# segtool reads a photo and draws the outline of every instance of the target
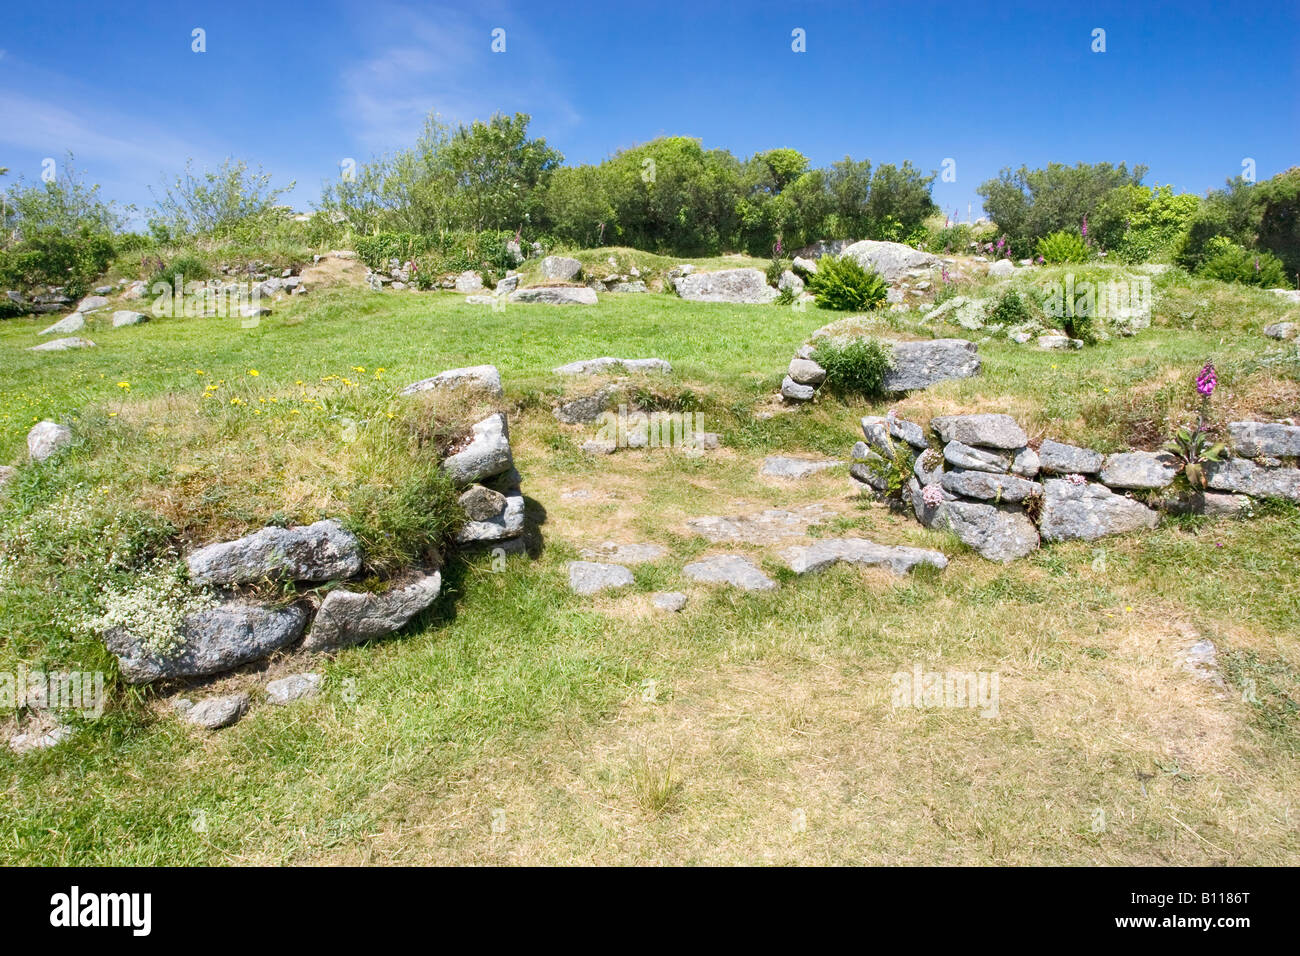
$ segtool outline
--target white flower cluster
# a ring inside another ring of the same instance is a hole
[[[193,591],[174,564],[161,562],[137,576],[125,587],[106,586],[101,589],[98,614],[80,622],[81,630],[98,635],[118,628],[130,635],[147,651],[162,657],[172,656],[181,645],[180,624],[186,616],[212,606],[213,602],[209,595]]]

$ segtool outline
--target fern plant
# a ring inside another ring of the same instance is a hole
[[[873,309],[886,300],[888,288],[884,279],[873,270],[868,270],[850,256],[838,257],[824,256],[818,262],[818,270],[809,280],[810,287],[817,299],[817,305],[822,308],[844,311],[856,311]]]

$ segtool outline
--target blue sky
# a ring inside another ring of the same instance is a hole
[[[1251,157],[1261,180],[1300,161],[1300,4],[1294,3],[978,3],[712,3],[404,3],[315,1],[308,3],[27,3],[10,5],[0,37],[0,165],[34,180],[44,158],[74,152],[78,166],[111,197],[145,207],[161,179],[182,169],[187,156],[212,167],[229,155],[262,164],[279,182],[298,181],[290,201],[308,209],[343,158],[361,159],[411,143],[429,110],[450,121],[485,118],[495,111],[532,113],[533,127],[572,163],[598,161],[616,150],[664,134],[688,135],[743,156],[761,149],[790,145],[821,166],[847,155],[880,163],[909,159],[928,172],[954,159],[956,182],[935,182],[934,197],[945,210],[980,212],[976,186],[1006,165],[1105,160],[1149,165],[1148,181],[1199,193],[1220,185]],[[207,52],[191,52],[191,30],[205,29]],[[491,52],[492,29],[505,29],[506,52]],[[793,53],[791,31],[805,30],[807,52]],[[1105,29],[1106,52],[1091,52],[1095,28]]]

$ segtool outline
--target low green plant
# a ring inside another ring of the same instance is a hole
[[[875,475],[885,487],[880,493],[892,506],[902,505],[908,483],[912,477],[915,460],[915,455],[907,444],[885,436],[888,451],[878,446],[872,449],[873,453],[862,459],[855,459],[854,463],[863,465]]]
[[[1286,287],[1288,284],[1283,264],[1277,257],[1266,251],[1252,251],[1222,236],[1212,238],[1206,245],[1207,256],[1195,272],[1201,277],[1269,288]]]
[[[182,283],[187,284],[194,281],[202,281],[213,275],[204,261],[192,255],[181,255],[165,262],[159,258],[156,268],[148,280],[149,288],[151,292],[157,284],[164,284],[173,290],[173,295],[185,290],[175,290],[176,276],[180,277]]]
[[[1085,262],[1091,257],[1088,247],[1081,235],[1072,231],[1060,230],[1038,240],[1036,251],[1048,264]]]
[[[889,345],[876,339],[867,338],[853,340],[843,345],[829,342],[816,348],[813,358],[827,373],[826,381],[832,389],[843,394],[854,394],[866,397],[876,397],[884,394],[884,378],[893,365],[892,349]]]
[[[851,257],[824,256],[818,262],[818,271],[810,278],[810,288],[817,298],[817,305],[822,308],[845,311],[874,309],[886,300],[888,288],[884,279],[873,270],[868,270]]]
[[[1013,325],[1025,323],[1033,320],[1034,316],[1030,307],[1016,290],[1008,290],[1003,294],[989,314],[989,323],[1003,325]]]

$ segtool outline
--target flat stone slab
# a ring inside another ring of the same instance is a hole
[[[775,300],[779,294],[778,290],[768,285],[765,274],[761,270],[750,268],[740,268],[713,272],[698,272],[678,278],[675,284],[676,291],[681,298],[691,301],[748,304],[767,304]]]
[[[803,402],[809,401],[814,397],[816,390],[813,386],[800,384],[787,375],[783,379],[780,390],[781,395],[785,400]]]
[[[1100,471],[1104,462],[1104,456],[1099,452],[1090,449],[1046,439],[1040,445],[1038,451],[1040,466],[1043,471],[1059,474],[1095,474]]]
[[[503,393],[502,381],[498,369],[493,365],[481,365],[448,370],[404,387],[398,394],[403,395],[410,395],[434,389],[443,388],[453,389],[462,388],[478,389],[494,397],[501,397]]]
[[[941,416],[932,419],[930,424],[933,431],[945,442],[957,441],[969,446],[980,446],[997,449],[1016,450],[1028,445],[1028,437],[1016,421],[1009,415],[997,413]]]
[[[269,527],[237,540],[209,545],[191,553],[186,559],[191,579],[200,584],[217,585],[252,584],[266,579],[317,582],[353,577],[363,566],[360,542],[334,519],[326,519],[307,526]]]
[[[1139,451],[1113,454],[1106,457],[1098,479],[1108,487],[1135,490],[1150,490],[1163,488],[1172,483],[1177,474],[1176,461],[1170,454]]]
[[[209,730],[217,730],[234,724],[246,713],[250,703],[248,694],[241,693],[233,695],[209,698],[197,703],[186,712],[185,719],[189,722]]]
[[[750,591],[764,591],[776,589],[776,583],[766,576],[756,564],[746,557],[739,555],[717,555],[687,564],[683,569],[683,573],[688,579],[699,582],[724,584]]]
[[[75,349],[95,347],[95,343],[87,338],[74,336],[56,339],[36,346],[30,347],[28,351],[51,352],[65,351]]]
[[[681,592],[656,592],[651,597],[652,606],[657,610],[669,613],[678,613],[685,607],[688,599],[686,594]]]
[[[116,628],[105,633],[104,640],[109,651],[118,657],[121,673],[130,684],[146,683],[154,680],[207,676],[221,673],[263,658],[297,640],[305,628],[307,616],[305,611],[297,605],[279,608],[237,601],[232,601],[187,615],[181,620],[176,648],[165,651],[154,648],[122,629]]]
[[[658,372],[671,373],[672,367],[668,361],[658,358],[644,358],[634,359],[610,357],[606,356],[587,360],[576,361],[557,367],[553,370],[556,374],[567,375],[591,375],[615,373],[624,370],[631,372]]]
[[[668,548],[652,543],[619,543],[612,541],[606,541],[594,547],[581,549],[580,553],[583,558],[595,562],[605,562],[624,565],[657,561],[669,554]]]
[[[947,442],[943,450],[943,459],[956,468],[994,473],[1004,473],[1010,470],[1012,463],[1011,455],[978,448],[954,440]]]
[[[866,438],[871,441],[873,435],[878,437],[883,433],[894,439],[902,440],[915,449],[923,450],[929,447],[923,427],[913,422],[902,419],[891,414],[884,416],[865,416],[860,420],[860,425]]]
[[[1246,459],[1235,458],[1224,462],[1206,464],[1207,483],[1212,489],[1249,495],[1253,497],[1266,497],[1285,498],[1300,502],[1300,469],[1280,467],[1271,468],[1260,466]]]
[[[286,705],[293,702],[315,696],[319,692],[323,679],[321,674],[308,672],[289,676],[268,682],[266,689],[268,703],[275,705]]]
[[[582,595],[591,595],[605,590],[622,588],[631,585],[634,581],[633,575],[628,568],[615,564],[586,561],[570,561],[568,565],[569,585],[573,592]]]
[[[1044,498],[1040,522],[1042,539],[1052,541],[1077,540],[1093,540],[1103,536],[1154,528],[1160,519],[1158,513],[1139,502],[1114,492],[1102,485],[1088,482],[1078,483],[1065,479],[1049,479],[1044,484]]]
[[[1272,423],[1246,421],[1229,423],[1228,427],[1232,446],[1236,454],[1248,458],[1265,456],[1278,457],[1300,457],[1300,426]]]
[[[893,365],[884,375],[882,387],[887,392],[902,392],[926,388],[941,381],[973,377],[979,373],[981,364],[976,343],[961,339],[937,339],[926,341],[891,341]]]
[[[547,287],[531,287],[519,289],[509,295],[509,301],[513,303],[530,304],[575,305],[595,305],[598,301],[596,291],[586,287],[551,286]]]
[[[391,588],[383,593],[360,593],[341,588],[331,591],[319,609],[311,629],[303,643],[303,650],[326,651],[350,646],[369,640],[382,637],[401,629],[417,615],[432,606],[440,595],[441,575],[436,571],[407,585]]]
[[[811,504],[793,510],[771,509],[754,514],[733,516],[708,516],[689,519],[685,524],[690,530],[714,542],[741,542],[755,544],[768,544],[804,534],[809,526],[823,521],[832,516],[832,512],[819,504]]]
[[[877,272],[885,279],[892,282],[905,278],[911,270],[927,270],[938,267],[942,261],[938,256],[911,247],[901,243],[875,240],[863,240],[852,244],[843,250],[840,257],[852,258],[865,268]]]
[[[985,471],[958,469],[945,472],[941,479],[941,486],[950,493],[969,498],[992,501],[1022,502],[1027,498],[1039,496],[1044,492],[1040,484],[1011,474],[996,474]]]
[[[86,322],[84,316],[78,312],[74,312],[38,333],[42,336],[53,335],[70,335],[86,328]]]
[[[903,546],[886,546],[865,539],[845,538],[841,539],[820,539],[809,546],[788,548],[781,555],[796,574],[822,571],[840,562],[869,567],[884,567],[897,574],[906,574],[922,563],[943,570],[949,561],[940,551]]]
[[[803,479],[826,470],[845,464],[842,460],[824,459],[816,460],[776,456],[767,456],[759,472],[762,476],[793,480]]]

